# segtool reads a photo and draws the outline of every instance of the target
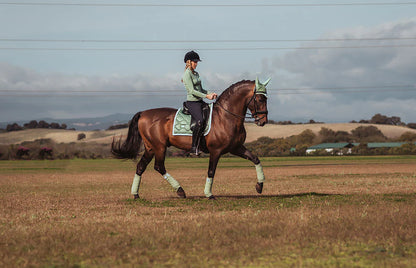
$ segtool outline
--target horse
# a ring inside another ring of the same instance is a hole
[[[211,131],[205,136],[205,143],[202,149],[205,153],[209,153],[209,159],[208,176],[206,180],[204,192],[205,196],[210,199],[216,199],[212,193],[212,187],[218,161],[222,155],[229,153],[251,161],[255,165],[257,177],[256,192],[261,194],[263,190],[263,185],[265,178],[262,166],[258,157],[250,152],[244,145],[246,137],[246,131],[244,126],[247,110],[251,111],[251,117],[255,119],[256,125],[263,126],[268,122],[267,97],[266,86],[270,80],[269,78],[265,83],[260,83],[256,77],[256,81],[243,80],[230,86],[218,97],[212,109]],[[172,146],[189,151],[191,147],[191,136],[172,135],[174,119],[177,109],[169,108],[155,108],[136,113],[131,119],[126,139],[123,143],[121,138],[113,141],[111,147],[112,154],[118,159],[137,159],[142,143],[144,148],[144,152],[137,166],[131,189],[131,193],[135,200],[139,198],[139,189],[142,175],[151,161],[155,156],[154,169],[166,179],[174,189],[179,197],[186,198],[185,191],[180,185],[166,170],[164,162],[167,147]]]

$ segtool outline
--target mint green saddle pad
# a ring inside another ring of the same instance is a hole
[[[192,136],[192,132],[190,129],[191,115],[186,115],[181,112],[183,108],[179,108],[176,113],[174,120],[173,129],[173,135],[177,135]],[[213,103],[211,103],[210,105],[209,103],[210,111],[209,116],[205,130],[204,134],[205,136],[209,133],[211,126],[212,115]]]

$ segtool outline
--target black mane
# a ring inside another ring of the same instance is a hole
[[[233,84],[230,86],[220,94],[217,100],[218,101],[222,100],[223,99],[227,99],[230,97],[228,96],[234,95],[236,91],[240,89],[242,87],[248,85],[246,84],[254,83],[254,81],[248,80],[243,80]]]

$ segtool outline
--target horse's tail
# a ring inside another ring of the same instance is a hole
[[[133,117],[130,122],[128,133],[126,140],[122,143],[120,138],[117,142],[113,139],[111,147],[111,151],[113,155],[117,158],[122,159],[136,159],[139,152],[142,139],[139,132],[138,127],[138,121],[141,115],[141,112],[137,112]]]

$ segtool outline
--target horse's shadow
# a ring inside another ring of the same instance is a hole
[[[306,193],[285,194],[274,194],[264,195],[260,194],[246,195],[215,195],[215,200],[222,199],[265,199],[274,198],[283,199],[299,197],[314,196],[322,197],[329,196],[340,196],[341,194],[326,193],[308,192],[304,192]],[[186,200],[187,199],[206,199],[206,197],[204,196],[187,196]]]

